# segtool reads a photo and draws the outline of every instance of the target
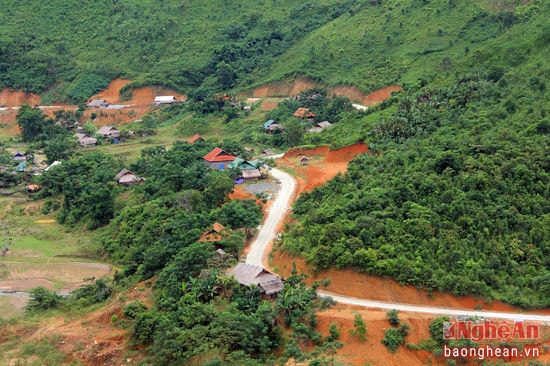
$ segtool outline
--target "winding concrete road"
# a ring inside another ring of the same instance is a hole
[[[539,321],[544,323],[550,325],[550,315],[532,314],[520,312],[515,313],[460,309],[424,306],[402,303],[387,302],[356,298],[323,291],[318,291],[319,296],[326,297],[331,297],[336,301],[342,303],[361,306],[369,308],[386,309],[395,309],[400,311],[421,313],[437,315],[447,315],[459,317],[461,316],[491,318],[503,319],[515,321]],[[256,238],[252,243],[246,259],[246,263],[264,267],[268,253],[265,252],[268,246],[275,237],[277,228],[280,223],[291,208],[291,202],[296,186],[295,182],[292,176],[278,169],[273,168],[271,171],[272,176],[280,181],[281,187],[272,205],[267,214],[267,217]]]
[[[264,257],[269,253],[265,253],[267,247],[273,240],[276,234],[277,227],[283,219],[290,208],[291,203],[291,199],[294,193],[296,186],[294,179],[288,174],[273,167],[270,171],[271,175],[279,181],[281,186],[274,201],[268,211],[267,217],[256,238],[251,245],[249,252],[246,258],[246,263],[264,267]]]

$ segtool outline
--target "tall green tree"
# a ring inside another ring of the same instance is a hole
[[[21,132],[21,136],[24,142],[31,142],[37,139],[42,132],[46,124],[47,116],[37,107],[32,107],[27,104],[23,104],[20,108],[17,114],[16,119]]]

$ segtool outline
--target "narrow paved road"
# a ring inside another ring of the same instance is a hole
[[[330,296],[337,302],[361,306],[369,308],[390,309],[395,309],[401,311],[422,313],[438,315],[463,316],[475,316],[487,318],[494,318],[511,320],[516,321],[540,321],[550,325],[550,316],[537,314],[531,314],[519,312],[515,313],[459,309],[425,306],[402,303],[387,302],[356,298],[323,291],[318,291],[320,296]],[[268,213],[268,215],[257,237],[252,244],[246,259],[246,263],[264,267],[264,261],[269,253],[265,253],[269,244],[275,237],[277,227],[291,207],[291,199],[294,193],[296,186],[294,179],[288,174],[280,170],[272,168],[270,173],[281,182],[280,190]]]
[[[267,246],[271,243],[275,236],[277,227],[283,219],[290,208],[292,196],[296,186],[294,179],[289,174],[277,169],[273,168],[269,171],[273,177],[279,180],[281,185],[278,193],[267,214],[267,217],[256,238],[252,244],[246,259],[246,263],[264,267],[264,257],[269,253],[265,253]]]

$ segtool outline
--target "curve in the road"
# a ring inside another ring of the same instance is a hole
[[[456,309],[450,308],[424,306],[402,303],[398,303],[378,301],[350,297],[324,291],[318,291],[319,296],[327,297],[330,296],[336,301],[342,303],[361,306],[369,308],[390,309],[395,309],[401,311],[440,315],[462,316],[505,319],[516,321],[539,321],[550,324],[550,316],[537,314],[500,312],[477,310]],[[256,238],[252,243],[246,259],[246,263],[264,267],[265,252],[269,244],[275,237],[277,228],[290,208],[291,202],[296,186],[295,182],[292,176],[278,169],[272,168],[271,171],[272,176],[280,181],[281,186],[276,198],[268,212],[267,217]]]

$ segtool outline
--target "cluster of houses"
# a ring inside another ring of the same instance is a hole
[[[210,167],[217,170],[232,169],[237,169],[240,171],[241,175],[244,180],[249,180],[263,178],[259,169],[261,164],[258,160],[250,161],[232,155],[226,151],[218,147],[217,147],[202,157],[206,164]],[[199,135],[195,135],[191,139],[187,140],[192,143],[203,140]]]
[[[45,168],[42,167],[34,161],[34,156],[28,155],[19,151],[17,151],[11,154],[13,163],[9,166],[0,166],[0,172],[9,175],[16,176],[19,174],[24,174],[37,176],[57,165],[61,163],[59,161],[55,161]],[[36,184],[28,184],[26,187],[26,193],[33,193],[38,191],[43,187]],[[6,182],[0,179],[0,187],[5,187]],[[6,194],[6,192],[2,192],[2,194]]]
[[[85,147],[89,147],[94,146],[98,143],[98,139],[87,134],[82,127],[79,127],[76,134],[74,135],[77,139],[80,146]],[[101,136],[103,138],[107,139],[111,139],[116,142],[121,138],[121,132],[113,126],[102,126],[99,130],[95,132],[95,135]]]
[[[308,108],[298,108],[293,114],[294,117],[313,122],[313,120],[317,115]],[[263,124],[263,128],[264,132],[268,134],[272,134],[276,132],[284,129],[284,126],[280,124],[276,121],[271,119]],[[332,123],[328,121],[316,122],[310,129],[306,130],[311,133],[318,133],[327,128],[331,127]]]
[[[29,173],[33,175],[39,175],[45,170],[33,164],[33,159],[28,157],[25,153],[18,151],[13,153],[12,152],[11,156],[15,166],[11,168],[4,166],[0,166],[0,171],[11,171],[15,174],[20,173],[25,173],[23,172]]]

